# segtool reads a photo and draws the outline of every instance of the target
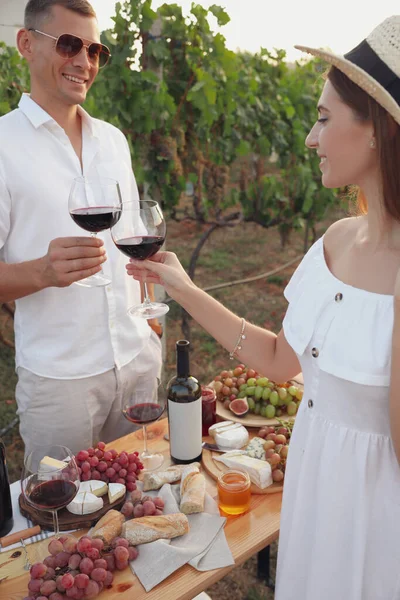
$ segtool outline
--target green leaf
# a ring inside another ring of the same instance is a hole
[[[206,83],[206,81],[202,80],[204,81],[199,81],[195,84],[194,85],[190,90],[191,93],[195,93],[202,89],[205,85]]]
[[[209,12],[210,12],[216,17],[218,24],[220,27],[225,25],[231,21],[230,17],[222,7],[215,5],[213,5],[209,7]]]
[[[251,148],[250,143],[244,140],[241,140],[238,147],[237,148],[236,153],[238,157],[247,156],[250,152]]]

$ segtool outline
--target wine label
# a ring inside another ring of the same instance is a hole
[[[202,403],[201,398],[190,403],[177,403],[168,399],[168,412],[170,443],[170,453],[175,459],[188,461],[196,459],[202,453]]]

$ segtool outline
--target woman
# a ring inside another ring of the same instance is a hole
[[[161,283],[172,296],[233,355],[276,381],[286,381],[302,370],[305,384],[303,401],[296,419],[285,480],[277,574],[276,600],[400,600],[400,401],[397,397],[400,382],[400,15],[385,20],[355,49],[344,57],[310,48],[299,48],[325,59],[331,66],[318,106],[319,116],[305,143],[321,157],[322,184],[330,188],[357,185],[363,215],[335,222],[307,253],[284,292],[289,304],[281,332],[277,335],[243,321],[197,287],[188,278],[175,255],[161,251],[149,261],[130,263],[126,270],[137,279]]]

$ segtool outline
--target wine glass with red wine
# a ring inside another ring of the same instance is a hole
[[[109,229],[118,221],[121,215],[122,206],[122,202],[120,190],[118,182],[110,178],[99,177],[91,179],[84,177],[77,177],[73,182],[69,197],[69,211],[72,218],[77,225],[86,231],[90,233],[92,237],[96,237],[99,232]],[[101,271],[91,276],[74,283],[86,287],[104,286],[110,283],[111,279],[104,274],[103,269]]]
[[[78,468],[73,454],[67,447],[59,445],[43,445],[35,448],[25,459],[21,477],[21,486],[22,494],[27,503],[38,511],[50,511],[53,516],[54,533],[57,538],[59,534],[58,516],[57,511],[66,506],[73,500],[78,491],[80,482]]]
[[[152,200],[141,200],[137,202],[124,202],[121,217],[111,228],[112,239],[119,250],[128,257],[140,260],[145,260],[156,254],[165,241],[166,231],[166,223],[161,208],[157,202]],[[129,308],[128,313],[132,316],[148,319],[160,317],[168,312],[169,308],[166,304],[159,302],[152,302],[149,297],[146,282],[144,282],[144,300],[142,304]]]
[[[139,456],[145,470],[150,471],[155,470],[163,464],[165,458],[162,454],[149,451],[147,447],[147,433],[146,426],[157,421],[161,417],[165,410],[166,404],[166,399],[161,388],[159,379],[148,375],[144,375],[138,377],[135,387],[123,409],[124,416],[131,422],[137,425],[142,425],[144,445],[143,450]]]

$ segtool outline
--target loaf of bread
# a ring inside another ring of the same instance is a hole
[[[200,473],[198,467],[193,465],[189,465],[183,470],[182,474],[180,488],[180,511],[186,515],[205,511],[204,510],[205,492],[205,479],[204,475]]]
[[[125,519],[124,515],[120,512],[116,510],[110,509],[96,524],[89,534],[93,538],[98,538],[102,539],[105,545],[109,545],[114,538],[121,536],[122,528]]]
[[[143,473],[143,491],[157,490],[161,488],[165,483],[173,483],[179,481],[181,478],[183,470],[188,466],[186,465],[175,465],[163,471],[158,472],[154,473]],[[198,467],[201,465],[197,462],[190,465],[189,466],[195,465],[194,466]]]
[[[189,532],[189,525],[187,517],[181,513],[174,513],[165,515],[136,518],[126,521],[122,528],[122,537],[126,538],[132,545],[142,544],[154,541],[158,539],[171,539],[185,534]]]

